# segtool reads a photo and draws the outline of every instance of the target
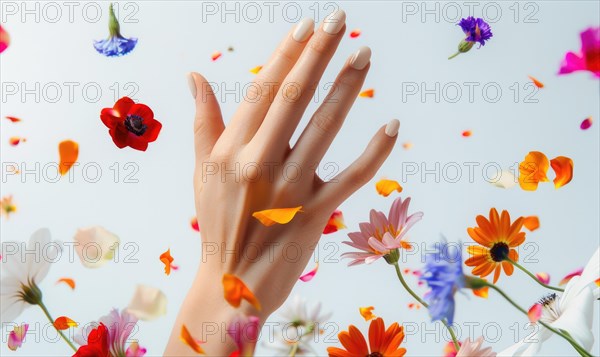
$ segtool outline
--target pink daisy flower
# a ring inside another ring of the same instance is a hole
[[[411,244],[404,239],[407,232],[411,227],[423,217],[423,212],[416,212],[408,217],[408,208],[410,201],[410,197],[404,200],[397,198],[393,203],[387,218],[383,212],[372,210],[370,212],[370,222],[364,222],[359,224],[360,232],[354,232],[347,234],[351,241],[345,241],[344,243],[363,251],[361,252],[349,252],[342,254],[342,258],[348,258],[353,259],[348,265],[350,266],[362,264],[369,264],[383,257],[387,258],[390,253],[397,253],[397,249],[402,248],[407,249],[411,248]]]

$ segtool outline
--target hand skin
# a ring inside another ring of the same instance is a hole
[[[363,47],[348,59],[338,76],[332,90],[312,117],[296,144],[291,149],[289,142],[326,68],[345,32],[345,12],[338,10],[326,18],[315,32],[312,20],[304,20],[289,32],[256,78],[247,96],[254,100],[244,100],[225,128],[217,100],[206,79],[197,73],[190,73],[190,88],[196,104],[194,127],[196,162],[194,177],[195,202],[204,252],[197,275],[181,307],[164,354],[174,356],[192,356],[196,353],[179,339],[183,323],[193,336],[205,342],[202,347],[208,355],[227,356],[237,348],[226,332],[225,327],[237,313],[259,316],[261,324],[284,302],[308,263],[331,213],[355,191],[372,179],[391,151],[396,141],[399,123],[396,119],[378,130],[362,155],[349,167],[328,183],[323,182],[314,172],[335,137],[360,90],[370,66],[370,48]],[[239,309],[229,306],[223,295],[222,277],[226,272],[242,279],[263,305],[259,312],[244,301]],[[251,215],[257,210],[304,206],[289,224],[265,227]],[[224,169],[233,170],[222,176]]]

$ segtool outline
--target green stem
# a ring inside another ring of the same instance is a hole
[[[514,261],[509,258],[504,259],[509,262],[516,267],[524,272],[534,280],[540,285],[548,289],[555,290],[555,291],[564,292],[564,289],[563,289],[545,284],[538,279],[535,275],[530,272],[525,268],[515,261]]]
[[[399,267],[398,263],[394,263],[395,269],[398,277],[401,283],[407,292],[422,305],[426,308],[429,308],[429,305],[414,292],[407,284],[403,277]],[[450,333],[456,351],[459,351],[460,347],[456,336],[450,325],[448,323],[446,319],[441,320],[442,323]]]
[[[592,357],[592,355],[588,352],[575,341],[566,333],[554,328],[551,326],[540,320],[536,321],[549,330],[558,335],[562,337],[570,343],[581,356],[588,357]],[[491,288],[497,292],[503,297],[512,305],[521,312],[526,315],[528,315],[528,312],[516,303],[505,293],[499,288],[495,285],[490,283],[486,283],[487,286]]]
[[[298,350],[299,344],[299,342],[295,342],[292,346],[292,347],[288,356],[291,357],[295,357]]]
[[[452,55],[449,57],[448,56],[448,60],[452,59],[458,56],[461,52],[456,52],[456,53]]]
[[[38,304],[38,305],[41,309],[45,315],[52,324],[54,327],[54,321],[55,321],[50,314],[48,310],[41,300]],[[69,346],[70,346],[76,353],[77,349],[73,343],[65,336],[63,332],[57,329],[56,329],[58,333]]]

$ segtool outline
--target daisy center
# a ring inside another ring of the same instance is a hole
[[[377,352],[372,352],[374,353],[370,353],[367,357],[384,357],[381,353]]]
[[[144,134],[147,129],[147,125],[143,124],[143,118],[139,116],[135,115],[127,115],[127,116],[124,123],[127,129],[134,134],[138,136],[140,136]]]
[[[490,250],[490,255],[493,261],[497,262],[501,262],[505,260],[508,256],[509,250],[508,244],[501,242],[498,243],[495,243]]]

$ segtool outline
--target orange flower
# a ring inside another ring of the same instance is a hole
[[[369,343],[368,345],[362,333],[353,325],[349,325],[349,331],[343,331],[337,335],[344,349],[329,346],[327,350],[330,357],[376,356],[395,357],[400,357],[405,355],[407,349],[399,347],[403,340],[405,335],[403,329],[398,323],[394,323],[385,330],[384,322],[382,318],[378,318],[372,320],[369,328]]]
[[[494,276],[493,283],[496,283],[500,275],[502,268],[508,277],[513,274],[514,267],[507,259],[514,261],[518,261],[518,253],[514,248],[522,244],[525,240],[525,232],[521,232],[523,225],[523,217],[520,217],[511,224],[510,215],[506,210],[502,211],[501,218],[496,209],[492,208],[489,215],[489,220],[480,214],[475,218],[478,226],[473,228],[469,227],[467,231],[470,237],[482,246],[469,246],[467,250],[471,257],[464,262],[468,266],[475,267],[472,273],[483,278],[494,272]]]
[[[547,158],[543,153],[536,151],[532,151],[525,157],[524,161],[519,164],[519,183],[522,189],[528,191],[534,191],[537,189],[539,182],[548,182],[549,180],[546,175],[549,167],[549,162]]]

